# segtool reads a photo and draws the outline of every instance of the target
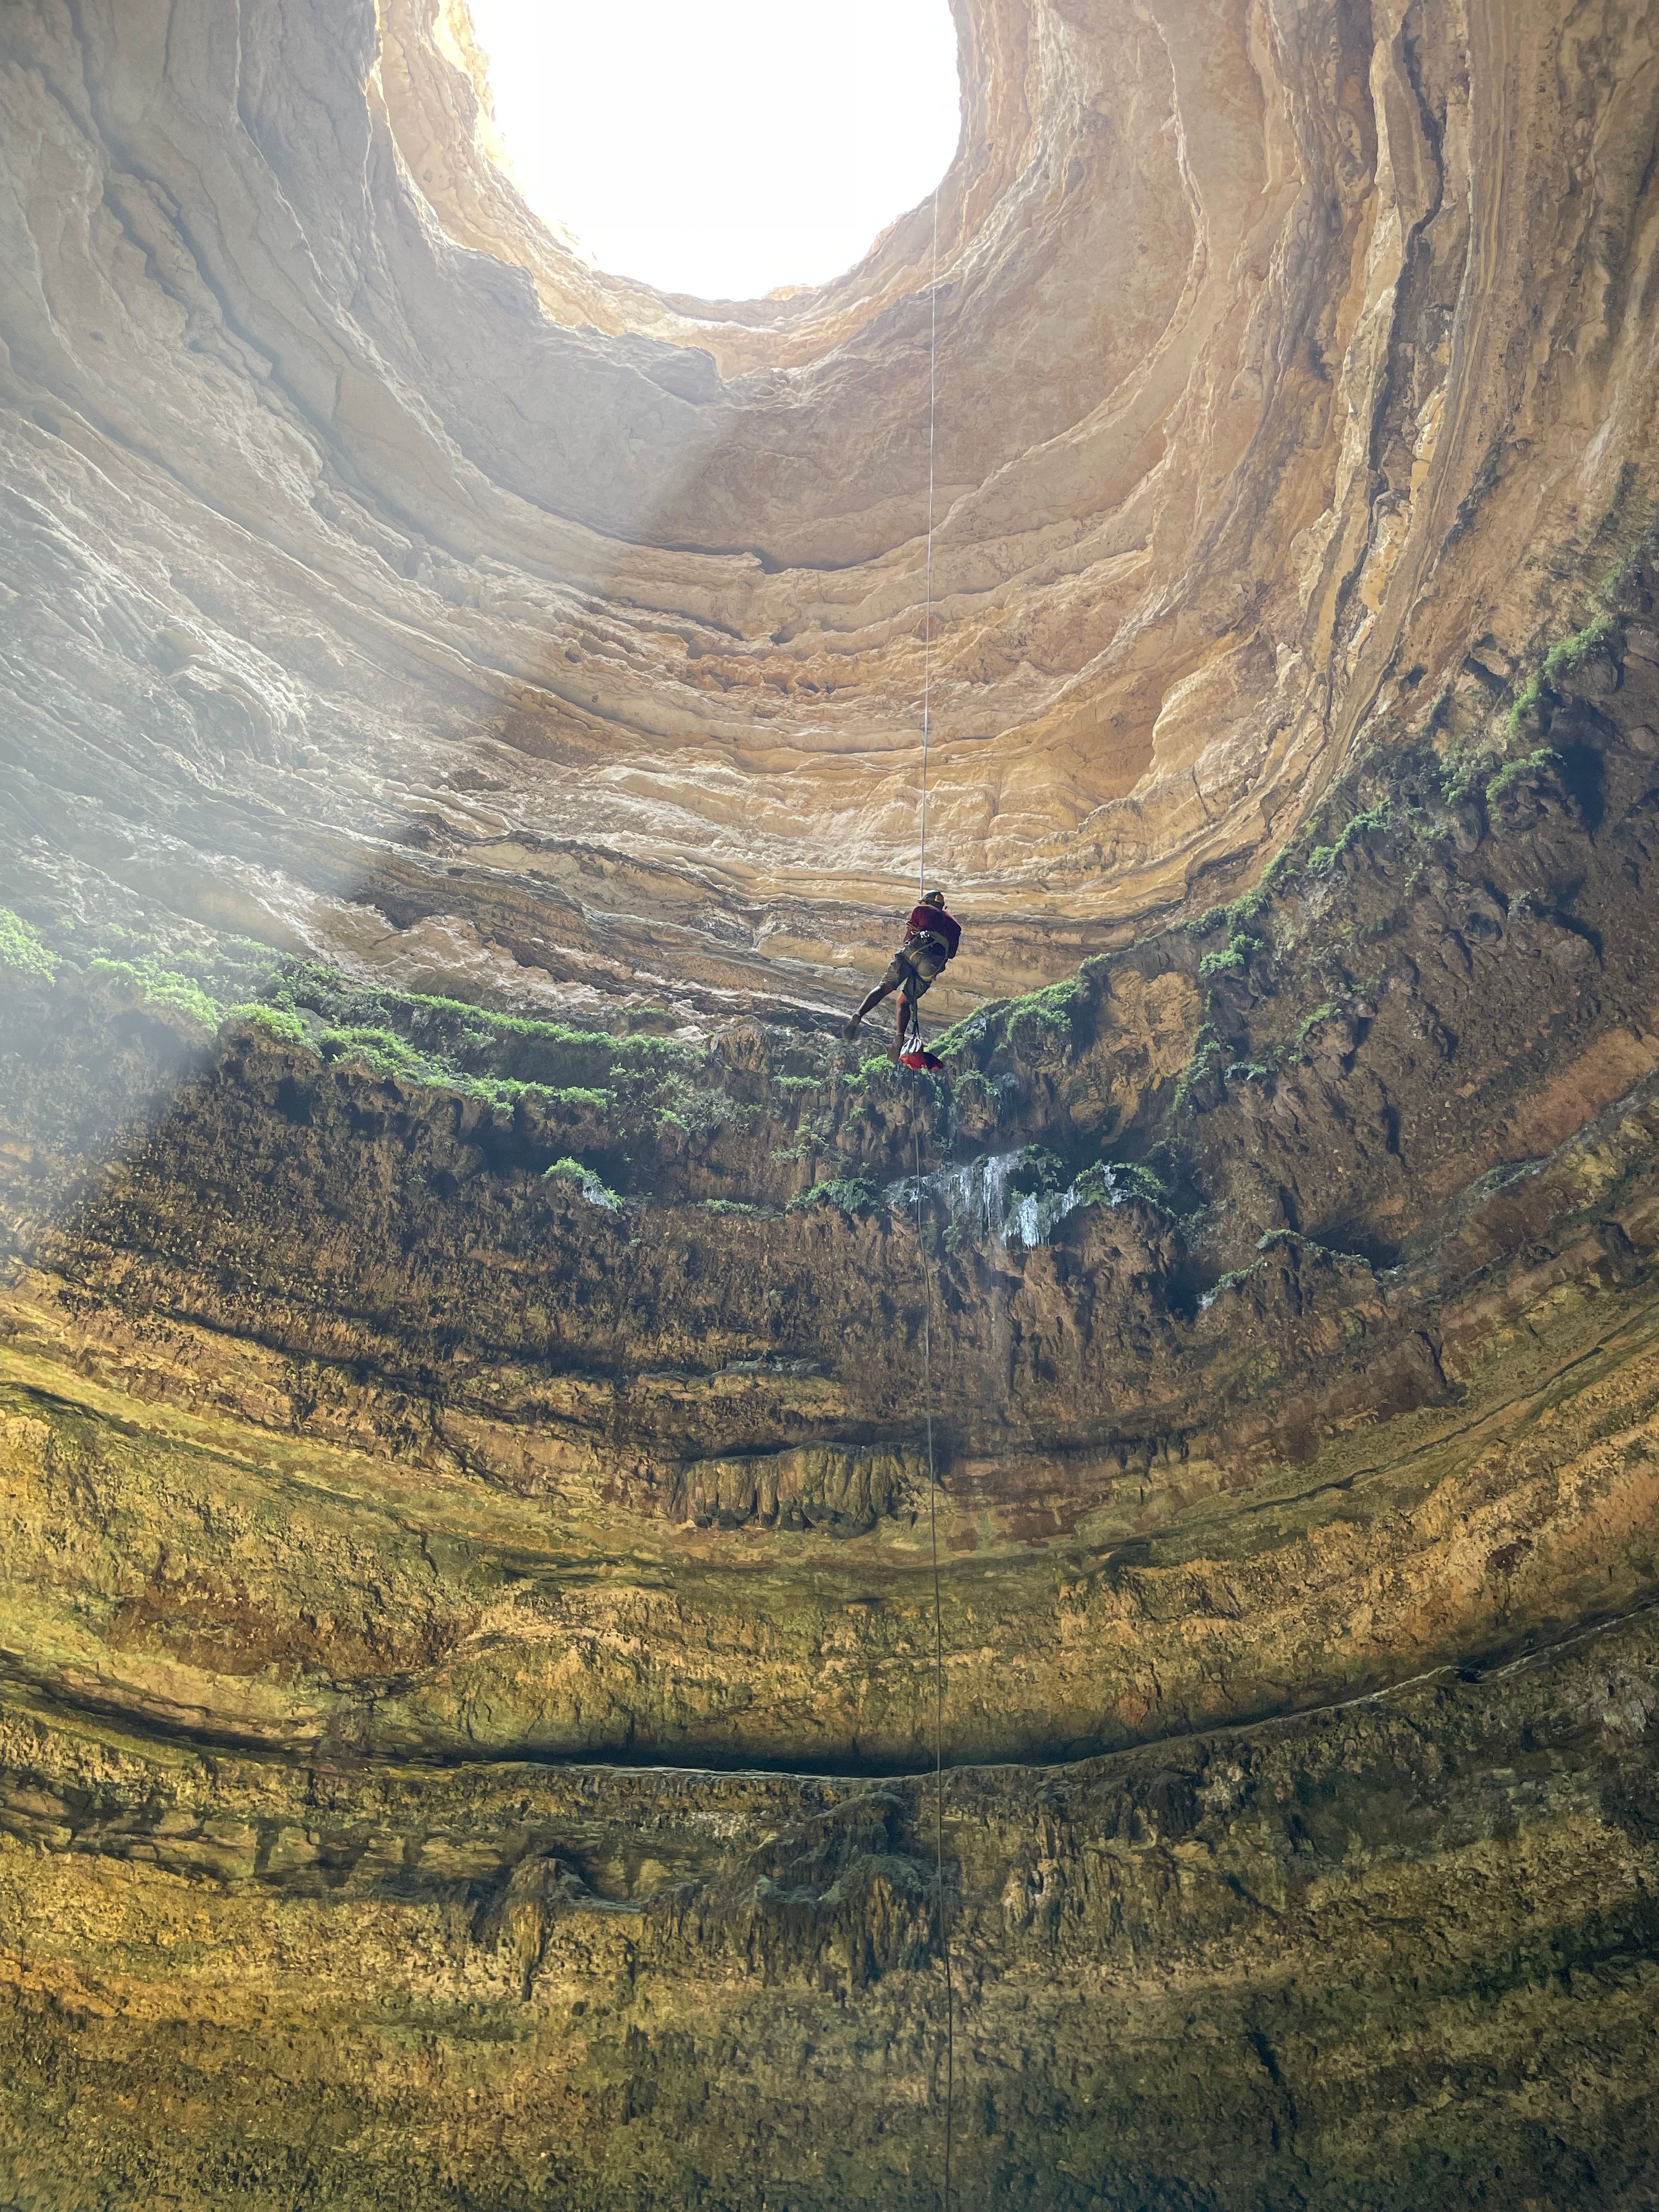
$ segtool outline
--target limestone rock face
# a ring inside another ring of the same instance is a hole
[[[7,18],[3,416],[15,527],[7,535],[13,819],[137,895],[421,987],[554,1005],[598,989],[710,1009],[746,997],[818,1005],[880,950],[917,848],[931,221],[912,210],[847,277],[788,300],[709,307],[592,273],[524,209],[491,156],[479,61],[459,0],[268,0],[228,30],[215,2],[42,4]],[[1652,133],[1650,27],[1640,6],[1385,7],[975,1],[962,7],[964,135],[940,194],[933,864],[975,913],[958,1000],[1051,979],[1201,876],[1224,882],[1283,834],[1336,757],[1401,702],[1430,699],[1483,633],[1515,654],[1540,617],[1538,553],[1588,539],[1617,493],[1653,405],[1644,155]]]
[[[0,17],[0,2197],[34,2208],[907,2208],[939,2203],[948,2065],[956,2201],[1057,2212],[1638,2209],[1659,2199],[1654,1518],[1659,1500],[1659,556],[1653,475],[1659,79],[1652,10],[1632,3],[962,0],[963,142],[941,188],[929,853],[968,933],[933,996],[942,1075],[914,1077],[836,1034],[910,898],[919,840],[932,209],[908,211],[836,283],[763,302],[674,300],[587,265],[516,196],[460,0],[32,0]]]

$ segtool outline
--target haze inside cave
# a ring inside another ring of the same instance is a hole
[[[0,2207],[26,2212],[1652,2212],[1659,2181],[1659,78],[1650,21],[1630,0],[959,0],[962,140],[945,177],[838,281],[775,299],[676,299],[580,259],[501,167],[465,0],[57,0],[0,11]],[[927,697],[927,861],[963,937],[921,1003],[933,1067],[895,1066],[892,996],[850,1018],[896,962],[911,909]],[[568,44],[526,88],[549,135],[590,105]],[[723,144],[757,118],[679,74],[678,101]],[[844,118],[821,52],[770,103]]]
[[[623,0],[599,9],[573,0],[472,0],[473,27],[489,57],[495,119],[524,197],[543,218],[569,230],[597,265],[674,293],[737,300],[825,281],[857,264],[894,217],[927,198],[951,161],[959,135],[957,28],[943,0],[727,0],[691,9],[670,0]]]

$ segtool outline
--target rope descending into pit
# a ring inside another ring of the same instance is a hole
[[[927,452],[928,459],[924,604],[924,681],[922,707],[923,738],[921,768],[919,891],[925,894],[927,815],[927,775],[930,732],[932,576],[935,496],[935,448],[939,196],[937,185],[933,196],[932,263],[930,285],[929,387]]]
[[[942,1594],[938,1533],[937,1486],[932,1406],[931,1369],[932,1283],[922,1244],[922,1190],[919,1128],[915,1133],[915,1179],[918,1259],[924,1286],[922,1339],[923,1402],[928,1478],[929,1526],[934,1619],[934,1826],[937,1923],[945,1976],[945,2082],[941,2212],[951,2212],[954,2093],[954,1988],[944,1868],[943,1664]]]
[[[941,2212],[951,2212],[954,2105],[954,1988],[944,1869],[943,1626],[931,1376],[932,1284],[922,1241],[923,1215],[920,1128],[914,1131],[917,1250],[924,1291],[922,1342],[923,1401],[928,1477],[929,1523],[934,1621],[934,1826],[937,1923],[945,1977],[945,2070]],[[933,548],[934,526],[939,190],[933,192],[929,349],[928,467],[924,601],[924,663],[919,893],[927,890],[927,775],[931,714],[931,628]],[[921,1024],[913,1007],[912,1015],[920,1043]]]

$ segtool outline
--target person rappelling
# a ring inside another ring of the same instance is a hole
[[[903,1056],[907,1032],[914,1026],[920,1031],[916,1005],[958,950],[962,926],[945,910],[944,891],[932,889],[909,913],[905,939],[880,981],[842,1030],[844,1037],[854,1036],[865,1017],[894,991],[900,993],[896,1032],[891,1055],[896,1061]]]

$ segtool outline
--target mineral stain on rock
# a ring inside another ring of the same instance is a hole
[[[1659,1700],[1659,538],[1652,472],[1659,69],[1639,7],[968,3],[963,148],[942,188],[929,858],[969,931],[928,1006],[939,1077],[864,1060],[837,1036],[913,892],[921,690],[930,213],[911,210],[841,280],[782,300],[696,304],[587,267],[527,212],[491,155],[483,66],[459,2],[252,0],[240,8],[18,8],[0,25],[3,726],[0,895],[0,2198],[32,2212],[149,2208],[926,2208],[940,2203],[948,1986],[955,2203],[1135,2212],[1564,2212],[1659,2202],[1659,1810],[1650,1725]]]

